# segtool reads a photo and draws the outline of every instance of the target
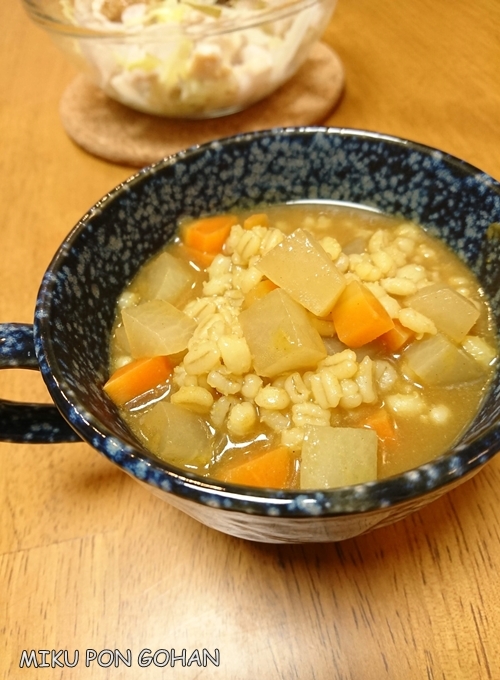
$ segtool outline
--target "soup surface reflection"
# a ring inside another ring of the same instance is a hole
[[[204,476],[241,484],[290,489],[329,488],[386,477],[420,465],[445,451],[460,435],[477,412],[491,379],[497,356],[495,334],[488,305],[472,272],[442,243],[415,224],[364,209],[318,204],[294,204],[269,207],[258,213],[237,213],[182,222],[177,239],[147,263],[120,297],[110,352],[110,378],[105,388],[135,435],[158,457]]]

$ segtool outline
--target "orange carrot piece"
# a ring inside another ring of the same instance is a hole
[[[402,348],[414,335],[414,332],[404,326],[397,320],[393,320],[394,328],[381,335],[377,340],[382,343],[387,350],[391,352],[396,352]]]
[[[268,215],[264,213],[256,213],[247,217],[244,221],[243,225],[244,229],[249,230],[256,226],[260,226],[267,227],[269,223]]]
[[[368,416],[363,422],[363,426],[373,429],[377,434],[379,438],[383,441],[396,439],[395,427],[386,409],[385,408],[381,408]]]
[[[241,485],[282,489],[289,488],[292,482],[294,471],[294,457],[290,449],[284,445],[250,457],[242,463],[227,468],[219,473],[218,478],[222,481]]]
[[[248,308],[252,304],[266,295],[273,290],[279,287],[268,279],[263,279],[251,289],[246,293],[243,304],[243,308]]]
[[[394,322],[380,302],[367,287],[357,281],[351,281],[344,290],[332,311],[332,319],[339,339],[349,347],[355,348],[360,347],[368,343],[394,328]]]
[[[212,253],[206,252],[192,248],[188,247],[183,244],[183,249],[187,259],[202,270],[207,269],[212,262],[215,257],[217,253]]]
[[[229,214],[225,214],[202,218],[191,223],[184,225],[181,230],[181,235],[185,245],[199,251],[216,254],[222,251],[222,247],[228,236],[232,226],[238,223],[238,219],[235,215]]]
[[[115,371],[104,386],[104,390],[117,405],[123,405],[132,399],[152,389],[168,379],[172,373],[172,366],[168,357],[164,356],[157,356],[153,357],[137,359]]]

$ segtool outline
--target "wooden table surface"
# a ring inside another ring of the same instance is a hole
[[[148,493],[85,444],[43,446],[0,444],[0,678],[149,678],[244,680],[257,678],[361,680],[400,679],[500,679],[500,509],[500,456],[493,460],[478,476],[418,513],[394,525],[343,543],[283,546],[253,544],[211,531]],[[347,82],[344,97],[327,122],[332,125],[368,129],[406,137],[450,151],[500,180],[500,2],[496,0],[376,0],[341,0],[324,38],[344,61]],[[31,322],[39,283],[51,256],[74,223],[99,198],[134,171],[87,155],[68,138],[59,122],[59,99],[76,72],[42,31],[30,23],[18,1],[0,2],[0,150],[0,322]],[[37,372],[2,371],[0,397],[11,399],[46,400],[45,389]],[[44,671],[21,665],[24,650],[54,650],[62,654],[36,656]],[[219,664],[206,657],[206,667],[182,662],[182,649],[188,656],[206,649]],[[140,653],[148,648],[155,659],[148,668],[139,665]],[[86,664],[86,650],[95,650],[95,659]]]

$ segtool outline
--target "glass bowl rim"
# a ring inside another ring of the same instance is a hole
[[[99,42],[130,42],[137,44],[138,39],[143,43],[152,43],[170,38],[190,37],[195,38],[215,36],[227,33],[231,33],[253,28],[265,23],[271,23],[295,15],[316,5],[329,5],[334,8],[338,0],[284,0],[281,4],[249,12],[244,18],[240,16],[226,17],[198,25],[186,26],[179,24],[155,24],[145,27],[141,26],[134,30],[113,29],[99,30],[82,26],[71,22],[62,12],[59,17],[44,9],[42,0],[21,0],[28,14],[33,21],[52,35],[64,38],[82,39]]]

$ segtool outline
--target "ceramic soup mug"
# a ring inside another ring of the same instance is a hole
[[[208,526],[243,538],[271,542],[338,541],[398,520],[468,479],[490,460],[500,447],[500,377],[496,374],[490,391],[473,423],[455,446],[431,462],[394,477],[355,486],[318,491],[279,491],[233,486],[187,473],[149,454],[128,430],[102,388],[108,376],[108,347],[119,294],[144,262],[173,236],[180,217],[216,213],[265,204],[307,200],[359,204],[416,221],[443,240],[474,270],[488,298],[498,326],[500,309],[500,248],[497,231],[489,225],[500,221],[500,185],[495,180],[462,161],[431,148],[381,134],[333,128],[310,127],[255,132],[213,142],[183,151],[143,170],[105,196],[78,223],[59,248],[43,278],[37,301],[33,325],[3,324],[0,328],[0,366],[39,369],[55,405],[0,403],[1,439],[16,442],[71,442],[83,440],[152,491]]]

